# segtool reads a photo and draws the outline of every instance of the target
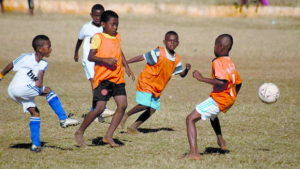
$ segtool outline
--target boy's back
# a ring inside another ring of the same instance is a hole
[[[237,94],[236,93],[236,84],[240,84],[241,82],[240,76],[235,67],[235,65],[230,58],[231,57],[224,56],[223,57],[219,57],[213,60],[212,65],[212,78],[222,79],[227,81],[227,85],[225,87],[227,88],[218,88],[217,86],[213,86],[213,90],[210,96],[216,101],[219,107],[222,112],[226,112],[234,103],[236,99]]]

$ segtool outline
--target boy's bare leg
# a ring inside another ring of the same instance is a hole
[[[201,157],[198,151],[197,144],[197,132],[196,128],[195,123],[201,119],[201,115],[195,110],[189,115],[188,115],[186,119],[187,133],[188,138],[190,147],[190,154],[184,157],[185,159],[194,160],[199,160]]]
[[[113,136],[114,132],[118,126],[122,118],[127,106],[127,100],[126,96],[122,95],[118,96],[115,96],[114,98],[117,104],[117,109],[114,115],[113,116],[111,123],[106,134],[103,138],[103,142],[106,143],[110,144],[113,147],[119,147],[120,145],[115,143],[113,140]]]
[[[87,127],[93,122],[95,118],[101,114],[104,110],[104,109],[106,102],[104,101],[98,101],[95,109],[89,112],[87,116],[85,118],[80,127],[75,133],[75,140],[78,146],[81,147],[86,147],[86,144],[84,142],[83,135]]]
[[[150,116],[154,114],[156,110],[151,108],[147,108],[146,111],[144,111],[132,125],[127,129],[127,133],[132,134],[137,134],[140,132],[137,129],[140,125],[144,123]]]
[[[214,120],[210,120],[212,126],[214,130],[217,137],[217,142],[221,149],[224,150],[226,149],[226,143],[222,136],[221,126],[219,120],[217,116]]]
[[[138,104],[129,111],[125,113],[124,114],[122,119],[120,123],[121,128],[124,128],[125,126],[126,121],[128,117],[134,114],[144,110],[148,108],[147,107],[142,105]]]

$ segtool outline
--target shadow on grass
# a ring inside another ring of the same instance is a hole
[[[211,147],[207,147],[204,152],[205,153],[200,153],[200,155],[211,154],[226,154],[230,153],[230,150],[223,150],[219,148]]]
[[[230,150],[223,150],[219,148],[211,147],[207,147],[203,153],[199,153],[199,155],[203,156],[201,155],[216,154],[226,154],[230,153]],[[183,159],[190,153],[184,153],[182,157],[180,158]]]
[[[164,128],[152,129],[142,128],[138,128],[138,131],[142,133],[153,133],[161,131],[176,131],[171,128]]]
[[[15,144],[10,146],[10,148],[15,149],[30,149],[32,145],[32,143],[18,143],[20,144]],[[62,150],[74,150],[71,148],[63,148],[55,146],[50,146],[52,145],[48,146],[47,145],[46,146],[47,142],[41,142],[41,147],[44,148],[52,148]]]
[[[102,141],[103,137],[97,137],[97,138],[90,140],[92,141],[92,145],[89,146],[101,146],[110,145]],[[121,145],[119,146],[124,146],[125,144],[121,141],[117,139],[113,139],[113,140],[115,143]],[[124,141],[126,141],[125,139]]]
[[[153,133],[161,131],[176,131],[171,128],[160,128],[156,129],[142,128],[138,128],[138,131],[141,133],[147,134],[148,133]],[[121,132],[122,134],[126,133],[128,133],[123,131]]]

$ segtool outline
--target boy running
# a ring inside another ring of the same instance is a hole
[[[136,89],[137,90],[136,97],[136,101],[138,104],[129,111],[125,113],[120,124],[121,127],[124,128],[127,118],[132,115],[141,111],[144,111],[139,117],[131,126],[127,128],[127,133],[136,134],[140,132],[136,129],[147,120],[155,111],[160,109],[160,97],[162,92],[173,75],[179,74],[182,78],[186,76],[191,67],[190,63],[186,63],[186,68],[184,71],[178,54],[174,51],[179,44],[179,37],[177,33],[173,31],[170,31],[165,34],[165,38],[163,41],[165,47],[158,47],[149,52],[142,55],[137,56],[127,61],[127,63],[132,63],[141,61],[146,60],[147,64],[142,72],[139,77]]]
[[[93,102],[93,108],[86,117],[80,127],[75,133],[75,141],[79,147],[86,147],[83,137],[84,133],[87,128],[95,118],[103,113],[105,107],[108,100],[113,97],[117,105],[117,109],[113,117],[110,125],[106,134],[103,138],[102,142],[109,144],[113,147],[119,147],[120,145],[115,143],[113,139],[113,134],[120,122],[127,107],[127,99],[125,87],[124,71],[123,67],[124,65],[127,75],[132,77],[132,80],[134,80],[134,76],[127,63],[124,55],[121,49],[121,45],[120,44],[121,40],[120,35],[117,31],[119,23],[119,16],[114,12],[109,10],[104,12],[101,16],[101,24],[103,28],[103,33],[97,33],[92,39],[91,48],[88,59],[91,61],[95,62],[95,73],[93,87],[94,91]]]
[[[92,7],[90,15],[92,17],[93,21],[91,21],[83,25],[79,33],[77,42],[75,48],[74,58],[75,62],[78,62],[79,57],[78,52],[84,39],[83,48],[83,55],[82,62],[84,70],[86,74],[87,79],[90,81],[92,90],[92,95],[93,93],[93,87],[94,73],[94,69],[95,63],[88,60],[88,56],[90,51],[91,43],[91,39],[95,34],[103,32],[103,28],[101,26],[100,20],[101,16],[104,11],[104,7],[100,4],[96,4]],[[110,109],[105,108],[105,110],[102,114],[103,117],[108,116],[114,115],[114,111],[108,110]],[[104,122],[104,120],[100,115],[98,118],[99,123],[100,122]]]

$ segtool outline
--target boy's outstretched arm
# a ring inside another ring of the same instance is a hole
[[[226,83],[224,81],[216,79],[212,79],[203,77],[201,73],[197,70],[196,69],[193,73],[193,77],[197,79],[198,81],[207,83],[215,86],[219,86],[221,87],[225,85]]]
[[[144,60],[144,56],[143,55],[139,55],[135,57],[130,59],[131,60],[127,60],[128,65],[130,63],[139,62]]]
[[[92,62],[102,63],[106,63],[112,66],[113,66],[117,63],[117,59],[115,58],[99,58],[95,56],[97,52],[97,49],[91,49],[89,53],[88,60]]]
[[[179,74],[182,78],[186,76],[191,68],[191,65],[188,63],[186,63],[186,69],[182,72]]]
[[[125,68],[126,73],[128,76],[129,78],[131,76],[133,82],[135,79],[135,77],[133,73],[130,69],[125,57],[124,53],[122,51],[122,63]]]
[[[0,81],[1,81],[3,77],[13,69],[13,63],[12,62],[10,63],[4,68],[0,74]]]

